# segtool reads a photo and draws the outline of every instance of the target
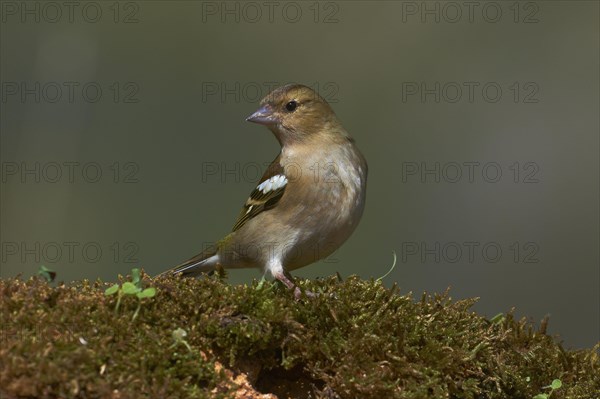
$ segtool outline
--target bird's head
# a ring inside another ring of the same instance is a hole
[[[335,137],[340,135],[347,136],[347,135],[329,104],[317,93],[309,87],[298,84],[289,84],[276,89],[261,100],[259,109],[245,120],[267,126],[275,135],[282,146],[296,142],[303,141],[319,136],[328,136]]]

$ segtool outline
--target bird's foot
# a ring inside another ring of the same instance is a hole
[[[289,289],[293,290],[295,299],[300,300],[303,294],[309,298],[313,298],[319,295],[308,290],[303,291],[293,282],[293,278],[286,272],[278,273],[273,276],[285,285]]]
[[[305,290],[303,291],[297,286],[295,286],[294,289],[294,296],[296,300],[300,300],[303,294],[307,297],[310,298],[314,298],[318,296],[320,294],[316,293],[315,293],[309,290]]]

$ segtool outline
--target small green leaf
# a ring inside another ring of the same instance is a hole
[[[562,387],[562,383],[561,380],[557,379],[554,379],[551,384],[550,386],[552,390],[554,390],[558,389]]]
[[[124,294],[132,295],[137,293],[142,290],[141,289],[137,287],[137,286],[130,282],[125,282],[124,284],[123,282],[122,289]]]
[[[172,336],[175,342],[171,346],[171,348],[173,348],[179,344],[181,343],[185,345],[188,350],[188,351],[192,352],[192,349],[188,342],[184,339],[187,335],[187,333],[184,329],[180,328],[178,328],[172,332]]]
[[[184,339],[187,335],[187,333],[184,329],[180,328],[178,328],[172,332],[172,336],[175,341],[180,341]]]
[[[265,275],[264,273],[257,285],[255,289],[258,291],[260,291],[263,287],[266,280]]]
[[[548,399],[548,395],[546,394],[539,394],[535,396],[534,395],[533,399]]]
[[[156,289],[153,287],[149,287],[140,292],[139,292],[136,294],[138,298],[142,299],[143,298],[147,298],[154,297],[156,293]]]
[[[114,284],[114,285],[110,287],[105,290],[105,295],[107,295],[107,296],[115,294],[118,290],[119,289],[119,285],[118,284]]]
[[[56,272],[48,268],[43,265],[41,265],[37,273],[40,277],[44,278],[47,282],[53,282],[56,276]]]
[[[494,324],[497,324],[503,321],[504,319],[504,314],[502,313],[498,313],[489,320]]]
[[[141,274],[139,269],[137,268],[133,268],[131,271],[132,279],[132,283],[139,287],[139,284],[141,280]]]

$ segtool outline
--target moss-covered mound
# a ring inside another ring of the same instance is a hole
[[[469,310],[475,300],[453,301],[446,295],[425,296],[418,301],[384,287],[380,282],[351,278],[341,283],[337,278],[299,283],[319,296],[296,301],[291,292],[275,283],[234,287],[215,278],[187,279],[166,277],[153,280],[145,278],[138,284],[140,288],[156,287],[156,294],[138,298],[130,285],[111,295],[104,294],[109,284],[88,281],[55,287],[38,278],[0,280],[1,314],[0,389],[1,398],[195,398],[200,397],[277,398],[512,398],[540,398],[551,393],[551,398],[595,398],[600,390],[600,361],[595,349],[568,353],[551,337],[522,320],[515,320],[510,313],[490,321]],[[553,390],[547,386],[559,379],[563,386]],[[120,295],[119,310],[114,311]]]

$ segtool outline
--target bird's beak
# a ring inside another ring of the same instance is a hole
[[[246,121],[266,125],[271,125],[277,123],[277,121],[274,115],[272,107],[268,104],[264,104],[266,105],[261,106],[258,110],[248,117],[247,116]]]

